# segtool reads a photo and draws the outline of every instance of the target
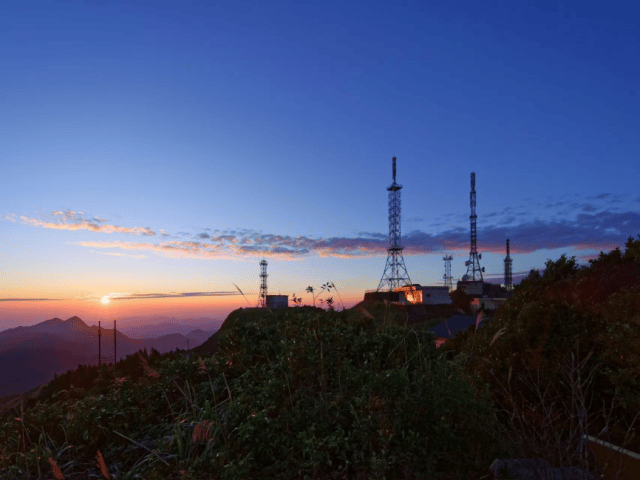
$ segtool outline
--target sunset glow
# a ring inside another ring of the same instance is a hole
[[[466,1],[462,5],[380,2],[288,3],[276,8],[268,2],[189,5],[167,2],[152,9],[117,1],[61,8],[55,2],[9,6],[0,15],[3,67],[0,89],[2,143],[0,189],[0,329],[78,315],[88,323],[129,317],[224,318],[231,310],[258,304],[260,259],[268,260],[268,293],[302,297],[304,305],[314,303],[306,288],[334,282],[347,308],[380,283],[389,246],[388,187],[392,180],[391,157],[397,156],[397,182],[403,185],[401,222],[403,255],[412,283],[443,285],[444,255],[451,255],[454,281],[465,274],[470,245],[469,174],[477,174],[477,243],[487,280],[502,282],[506,238],[510,238],[514,282],[564,253],[583,262],[640,234],[638,86],[640,82],[640,41],[625,24],[636,12],[588,7],[541,8],[533,1],[518,6]]]

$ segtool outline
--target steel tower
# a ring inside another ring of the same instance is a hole
[[[449,256],[442,257],[445,262],[445,273],[443,279],[444,277],[444,285],[448,287],[449,291],[453,290],[452,284],[451,265],[452,257],[450,254]]]
[[[505,288],[509,291],[513,290],[512,279],[512,260],[510,256],[510,243],[508,238],[506,241],[506,256],[504,260],[505,268],[504,272]]]
[[[377,289],[379,291],[388,285],[389,292],[398,287],[411,284],[409,276],[407,272],[402,253],[403,249],[401,245],[401,192],[402,186],[396,183],[396,157],[393,157],[393,183],[387,189],[388,193],[389,213],[389,240],[388,255],[384,272]]]
[[[258,307],[261,308],[266,308],[267,286],[267,261],[264,259],[260,262],[261,272],[260,274],[261,282]]]
[[[482,273],[485,269],[480,267],[479,260],[481,256],[477,251],[477,233],[476,222],[477,218],[476,211],[475,172],[471,172],[471,179],[470,205],[471,209],[470,222],[471,227],[470,240],[470,255],[469,260],[465,262],[465,266],[467,266],[466,279],[472,281],[483,281],[483,277]]]

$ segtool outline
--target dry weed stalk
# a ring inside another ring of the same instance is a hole
[[[505,434],[514,444],[524,458],[536,458],[543,459],[558,467],[577,467],[592,473],[598,472],[599,468],[588,455],[585,439],[597,418],[591,408],[591,392],[593,379],[598,367],[588,369],[588,363],[593,351],[580,361],[572,351],[570,357],[560,365],[562,392],[558,389],[551,389],[551,384],[544,387],[539,366],[534,375],[529,369],[517,376],[533,395],[533,400],[527,400],[522,392],[517,399],[511,387],[511,368],[506,385],[502,384],[495,374],[491,371],[503,397],[502,409],[508,414],[511,428]],[[610,430],[615,397],[607,414],[606,407],[601,418],[605,423],[605,427],[598,436]],[[545,471],[536,472],[543,478],[547,478]],[[619,470],[613,478],[618,479],[621,472]]]
[[[102,474],[107,480],[111,480],[106,464],[100,450],[98,450],[97,453],[97,465],[100,470]]]
[[[192,439],[192,442],[198,442],[203,441],[208,442],[213,439],[212,429],[216,422],[204,420],[198,423],[194,428]]]
[[[49,457],[48,460],[51,466],[53,475],[56,480],[64,480],[65,478],[62,473],[59,467],[53,458]]]
[[[138,351],[138,355],[143,368],[146,374],[151,377],[156,379],[160,377],[160,374],[149,366],[147,359],[139,352]]]

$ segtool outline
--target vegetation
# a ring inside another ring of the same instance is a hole
[[[640,340],[640,240],[628,240],[624,254],[617,249],[580,268],[572,257],[547,262],[545,273],[532,272],[509,299],[481,329],[462,332],[438,350],[425,325],[409,325],[407,314],[385,302],[364,302],[349,310],[302,307],[278,310],[243,308],[231,313],[218,333],[197,349],[160,354],[154,350],[129,356],[114,366],[82,366],[56,378],[41,389],[39,397],[0,417],[0,478],[227,479],[317,479],[386,478],[481,479],[494,458],[532,457],[546,459],[555,466],[577,465],[597,473],[600,468],[579,444],[585,432],[640,451],[632,425],[640,407],[640,357],[635,347]]]
[[[640,452],[640,440],[634,432],[640,410],[640,353],[636,347],[640,342],[640,241],[628,238],[624,255],[617,249],[589,262],[589,266],[579,267],[574,257],[547,261],[544,274],[533,271],[515,289],[515,294],[495,314],[493,319],[476,332],[473,328],[459,334],[441,348],[463,364],[470,380],[480,392],[489,384],[492,403],[503,412],[501,418],[505,424],[510,425],[519,441],[522,457],[546,456],[549,461],[566,463],[571,461],[565,455],[568,450],[579,450],[579,438],[586,433]]]

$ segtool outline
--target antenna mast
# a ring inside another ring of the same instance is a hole
[[[481,256],[477,251],[477,230],[476,221],[477,221],[476,208],[475,172],[471,172],[471,179],[470,205],[471,209],[470,222],[471,227],[470,240],[470,253],[469,260],[465,262],[465,266],[467,266],[467,271],[465,276],[468,280],[475,281],[483,281],[483,277],[482,273],[485,269],[480,267],[479,260]]]
[[[266,308],[267,286],[267,261],[264,259],[260,262],[261,272],[260,274],[261,282],[258,307],[261,308]]]
[[[504,260],[505,268],[504,278],[505,280],[505,288],[509,291],[513,291],[512,278],[512,260],[510,256],[510,243],[508,238],[506,241],[506,256]]]
[[[411,284],[409,276],[407,272],[402,253],[403,249],[401,245],[401,192],[402,186],[396,183],[396,156],[392,158],[393,169],[393,184],[387,188],[388,192],[389,212],[388,216],[389,220],[389,239],[388,256],[383,275],[376,291],[379,291],[387,286],[390,291],[401,286]]]
[[[453,288],[452,284],[451,265],[452,257],[450,254],[449,256],[442,257],[445,262],[445,273],[443,277],[444,279],[444,285],[447,286],[450,292]]]

